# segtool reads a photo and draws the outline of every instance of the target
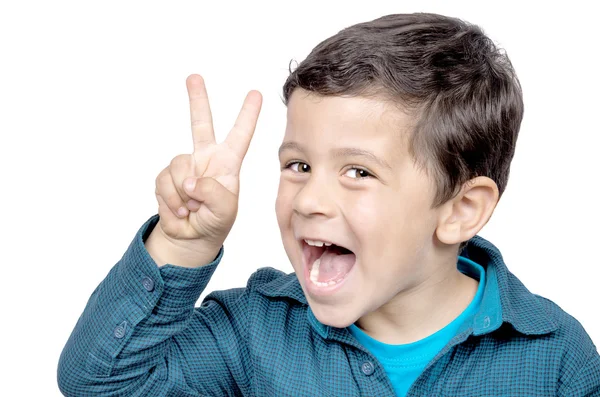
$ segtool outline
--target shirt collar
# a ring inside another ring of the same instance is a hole
[[[486,271],[486,284],[479,312],[475,316],[473,323],[473,334],[482,335],[497,330],[505,322],[510,324],[519,332],[526,335],[543,335],[557,330],[558,324],[546,309],[541,298],[531,293],[507,268],[500,252],[492,243],[479,236],[474,236],[468,243],[460,255],[479,263]]]
[[[284,299],[292,299],[308,307],[308,304],[305,295],[295,273],[291,273],[277,278],[267,283],[259,285],[256,289],[257,292],[268,297]],[[333,329],[330,327],[325,325],[318,321],[309,306],[307,309],[307,319],[309,323],[322,338],[327,339]]]
[[[307,301],[303,291],[295,273],[291,273],[274,279],[266,283],[260,285],[256,287],[256,291],[265,296],[276,298],[289,298],[307,306]]]
[[[474,236],[467,244],[461,253],[462,256],[472,260],[479,264],[485,269],[486,275],[485,287],[480,307],[473,320],[472,327],[474,335],[481,335],[490,333],[500,328],[503,323],[509,323],[519,332],[526,335],[543,335],[554,331],[558,328],[558,324],[548,312],[540,297],[533,294],[507,269],[500,252],[493,244],[479,236]],[[307,301],[295,273],[290,273],[257,287],[257,292],[270,297],[292,299],[306,306]],[[324,338],[331,334],[331,327],[324,325],[317,320],[309,307],[307,311],[308,320],[315,330]]]

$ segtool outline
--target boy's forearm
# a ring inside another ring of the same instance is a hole
[[[148,375],[157,364],[164,361],[167,354],[176,354],[168,348],[172,338],[195,324],[190,322],[196,301],[208,283],[220,259],[220,255],[208,266],[192,269],[173,267],[157,268],[144,248],[143,237],[153,225],[155,220],[148,222],[139,232],[121,260],[113,268],[91,296],[61,355],[58,371],[59,386],[65,395],[81,395],[85,394],[106,395],[124,390],[135,384],[140,387],[156,390],[169,387],[166,381]],[[185,357],[177,355],[168,358],[172,366],[175,361],[186,361]],[[208,351],[215,348],[206,337],[202,349]],[[196,324],[196,333],[211,333]],[[123,382],[123,376],[130,378],[130,382]],[[146,379],[142,386],[141,379]]]
[[[195,268],[209,264],[215,259],[219,252],[220,247],[212,247],[208,244],[203,244],[200,242],[191,242],[187,244],[180,242],[173,242],[164,234],[160,228],[160,224],[157,224],[148,237],[145,242],[146,249],[152,258],[159,267],[169,264],[182,267],[191,268]]]

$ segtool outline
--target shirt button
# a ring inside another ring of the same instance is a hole
[[[123,338],[125,335],[126,331],[126,327],[127,323],[125,322],[123,322],[115,328],[114,332],[114,336],[119,339]]]
[[[362,372],[366,375],[369,376],[373,374],[375,370],[374,366],[370,361],[366,361],[362,363],[361,368]]]
[[[144,277],[142,280],[142,284],[145,289],[149,292],[152,292],[154,289],[154,282],[151,278],[147,277]]]
[[[489,316],[485,316],[484,319],[483,326],[484,328],[488,328],[490,325],[491,321]]]

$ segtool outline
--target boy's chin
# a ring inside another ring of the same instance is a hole
[[[343,309],[312,302],[309,301],[309,305],[314,316],[321,324],[336,328],[345,328],[353,324],[358,320],[358,316]]]

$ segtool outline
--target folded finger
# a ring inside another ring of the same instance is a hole
[[[155,193],[159,204],[159,210],[161,205],[166,206],[177,218],[185,218],[189,213],[184,201],[180,196],[175,186],[171,177],[170,172],[160,173],[156,183],[156,189]]]
[[[188,177],[194,175],[194,162],[193,155],[184,154],[173,158],[169,166],[170,177],[173,185],[183,202],[187,202],[190,198],[183,187],[183,181]]]

